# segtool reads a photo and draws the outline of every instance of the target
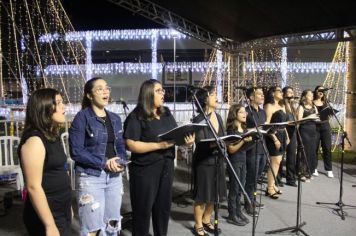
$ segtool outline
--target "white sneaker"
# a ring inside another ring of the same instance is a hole
[[[327,171],[327,177],[332,178],[334,178],[333,172],[331,171]]]
[[[318,170],[316,168],[314,172],[312,175],[315,176],[319,176]]]

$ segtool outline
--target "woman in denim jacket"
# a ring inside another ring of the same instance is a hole
[[[77,197],[79,210],[80,232],[81,235],[96,235],[100,232],[103,235],[117,235],[121,228],[121,221],[120,211],[123,191],[122,176],[123,167],[117,163],[121,159],[126,159],[126,152],[124,142],[122,136],[122,125],[120,117],[113,113],[106,110],[105,107],[108,103],[110,95],[110,87],[108,87],[106,81],[98,77],[87,81],[84,87],[84,95],[82,103],[82,109],[75,117],[69,131],[69,139],[71,156],[75,163],[75,167],[77,174],[77,185],[78,193]]]

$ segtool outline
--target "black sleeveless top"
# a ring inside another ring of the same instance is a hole
[[[66,168],[66,164],[67,158],[64,152],[64,149],[59,139],[53,142],[49,141],[42,133],[36,130],[25,131],[22,137],[18,150],[19,156],[20,157],[22,145],[26,142],[28,138],[36,136],[42,140],[45,148],[45,157],[43,169],[42,183],[41,184],[46,196],[48,204],[55,221],[55,223],[61,235],[66,236],[70,235],[71,215],[71,191],[70,180]],[[34,235],[45,236],[45,227],[37,214],[32,204],[31,197],[32,196],[28,195],[24,204],[23,219],[30,236]],[[33,161],[36,161],[36,156],[32,156]]]
[[[320,120],[323,121],[328,121],[329,119],[329,118],[326,114],[326,116],[322,114],[325,114],[321,111],[327,107],[327,105],[325,103],[321,106],[319,106],[315,105],[317,109],[319,114],[320,114]]]
[[[304,110],[303,114],[303,118],[307,117],[313,114],[316,114],[316,110],[314,105],[312,108],[307,108],[303,105],[302,105]],[[305,122],[301,124],[302,126],[305,125],[315,125],[315,122],[313,121],[307,121],[309,122]]]
[[[42,184],[46,196],[52,195],[56,195],[56,193],[62,193],[66,191],[71,191],[70,180],[68,175],[66,166],[67,158],[64,152],[64,149],[59,139],[53,142],[49,141],[40,131],[34,130],[30,131],[25,131],[22,137],[18,150],[19,157],[21,157],[21,149],[23,144],[31,137],[35,136],[39,137],[42,141],[44,145],[45,149],[45,157],[43,169]]]

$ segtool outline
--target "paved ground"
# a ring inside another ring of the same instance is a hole
[[[346,214],[345,220],[342,220],[332,208],[339,208],[333,204],[339,201],[340,186],[339,182],[340,172],[339,164],[334,164],[334,172],[335,178],[331,179],[327,178],[321,168],[319,177],[315,177],[311,182],[302,184],[302,194],[301,221],[307,223],[302,229],[307,233],[314,236],[335,235],[356,236],[356,208],[344,207]],[[283,194],[277,201],[260,195],[261,201],[265,204],[265,208],[260,210],[260,215],[257,220],[255,235],[264,235],[266,231],[292,226],[296,226],[297,188],[287,186],[282,188]],[[191,230],[194,224],[193,217],[192,201],[185,192],[189,189],[189,169],[184,161],[178,161],[178,167],[176,168],[171,219],[169,227],[169,235],[179,236],[192,235]],[[9,210],[7,215],[0,218],[0,235],[26,235],[21,219],[22,203],[20,200],[15,198],[14,204]],[[345,165],[344,173],[343,196],[342,200],[344,204],[356,205],[356,188],[351,186],[356,183],[356,166],[350,165]],[[252,235],[252,224],[242,227],[235,226],[228,224],[224,218],[227,214],[226,203],[223,203],[219,212],[220,227],[222,230],[221,236],[236,235],[242,236],[247,235]],[[130,205],[128,191],[125,192],[122,210],[123,213],[130,211]],[[73,235],[78,235],[78,221],[76,215],[72,227]],[[132,235],[128,226],[124,224],[125,228],[120,235],[124,236]],[[331,205],[317,205],[316,201],[334,203]],[[289,231],[278,234],[281,235],[294,235]],[[125,185],[126,191],[128,183],[125,179]],[[322,167],[322,163],[319,163],[319,167]],[[265,190],[265,185],[261,187]]]

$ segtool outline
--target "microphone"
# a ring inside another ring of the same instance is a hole
[[[123,106],[123,108],[129,110],[128,106],[127,105],[127,104],[123,98],[120,98],[119,100],[119,104],[120,102]]]
[[[345,91],[346,94],[355,95],[356,93],[355,91]]]
[[[318,92],[324,92],[334,89],[332,88],[326,88],[322,89],[318,89]]]
[[[198,87],[190,85],[187,87],[190,92],[204,91],[208,91],[207,90],[201,87]]]

